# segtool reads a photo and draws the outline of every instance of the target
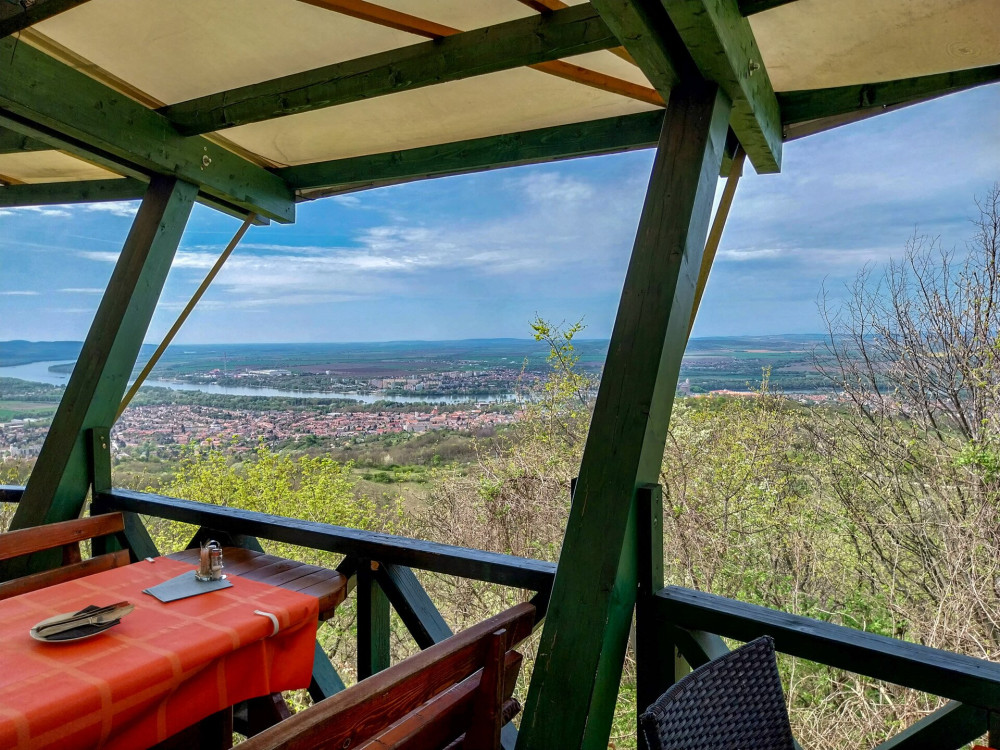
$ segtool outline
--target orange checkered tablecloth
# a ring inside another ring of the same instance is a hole
[[[309,686],[318,620],[317,598],[233,576],[230,588],[164,604],[141,591],[195,567],[161,557],[93,575],[0,601],[0,748],[145,748],[216,712],[248,698]],[[28,633],[37,622],[56,614],[80,610],[91,604],[102,606],[122,600],[132,601],[136,609],[118,625],[89,639],[60,643],[37,643]],[[275,614],[281,627],[275,635],[271,618],[253,613],[255,609]]]

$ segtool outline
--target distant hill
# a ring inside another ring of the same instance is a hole
[[[41,361],[68,360],[75,360],[79,355],[84,343],[80,341],[56,341],[34,342],[22,340],[0,341],[0,367],[20,365]]]

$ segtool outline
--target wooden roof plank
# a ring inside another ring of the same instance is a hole
[[[730,125],[758,173],[772,173],[780,171],[782,140],[781,111],[749,23],[741,14],[736,0],[662,0],[668,15],[703,76],[718,83],[733,102]]]
[[[586,4],[540,16],[534,16],[413,45],[178,103],[159,110],[182,132],[188,135],[199,134],[296,113],[318,109],[436,84],[554,60],[558,58],[600,50],[617,45],[617,40],[595,11]]]
[[[200,191],[213,201],[284,223],[294,221],[294,195],[280,177],[203,138],[183,138],[163,116],[37,50],[10,38],[0,40],[0,113],[0,125],[41,140],[131,176],[158,174],[175,176],[198,185]]]
[[[82,4],[88,0],[33,0],[29,2],[0,2],[0,38],[8,36]]]

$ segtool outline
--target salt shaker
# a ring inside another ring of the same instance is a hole
[[[196,579],[200,581],[216,581],[221,580],[225,577],[221,572],[223,568],[222,557],[222,549],[220,544],[214,540],[210,540],[200,546],[200,562],[199,569],[195,574]]]

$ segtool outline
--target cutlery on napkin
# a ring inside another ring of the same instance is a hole
[[[134,605],[125,600],[117,603],[97,608],[89,607],[76,613],[37,628],[35,632],[42,637],[49,637],[59,633],[90,625],[100,625],[107,624],[120,619],[133,611]]]

